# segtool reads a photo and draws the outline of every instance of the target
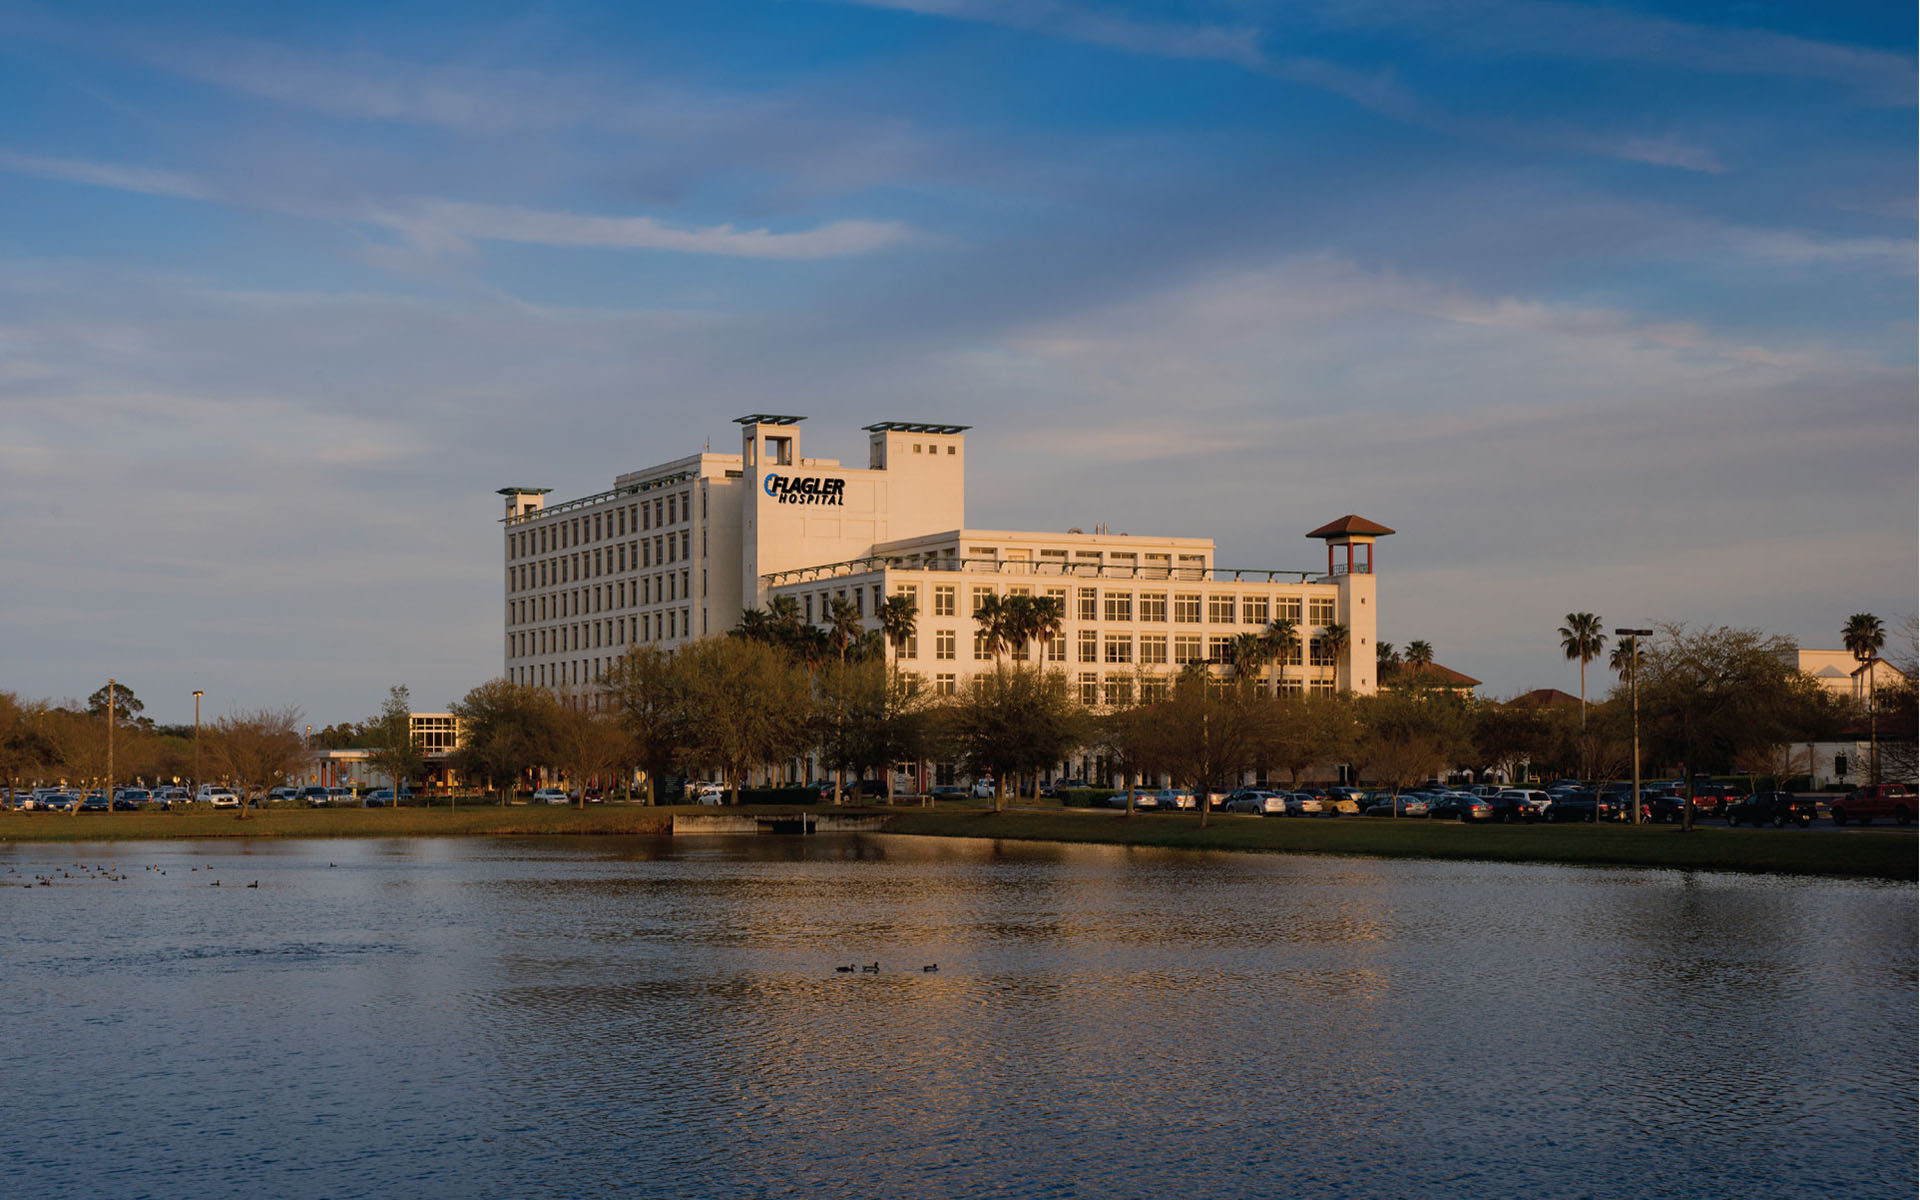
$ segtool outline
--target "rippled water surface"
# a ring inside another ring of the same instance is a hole
[[[510,841],[466,840],[0,847],[0,990],[5,1000],[0,1190],[14,1196],[739,1196],[1862,1197],[1915,1195],[1916,899],[1912,886],[1537,867],[1213,855],[852,836]]]

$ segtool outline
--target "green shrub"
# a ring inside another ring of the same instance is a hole
[[[820,792],[816,789],[805,787],[765,787],[761,788],[742,788],[740,792],[741,804],[766,805],[803,805],[820,803]]]
[[[1087,788],[1083,789],[1067,789],[1061,791],[1056,795],[1063,807],[1087,808],[1092,807],[1106,807],[1108,798],[1120,793],[1115,789],[1099,788]]]

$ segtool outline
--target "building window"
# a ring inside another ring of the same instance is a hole
[[[988,587],[976,587],[971,589],[970,598],[972,615],[977,618],[980,614],[987,600],[995,595],[995,589]]]
[[[1290,621],[1297,625],[1301,622],[1302,616],[1301,600],[1297,597],[1289,597],[1283,596],[1274,598],[1274,620]]]
[[[690,530],[684,531],[680,534],[680,558],[687,559],[691,557],[690,546]]]
[[[1308,689],[1312,694],[1331,695],[1336,691],[1334,681],[1327,679],[1313,679],[1308,682]]]
[[[957,589],[955,585],[935,585],[933,589],[934,597],[933,616],[951,617],[956,615],[956,595]]]
[[[1046,660],[1053,662],[1063,662],[1067,660],[1067,640],[1064,633],[1057,633],[1048,638],[1046,644]]]
[[[1231,624],[1235,622],[1236,616],[1235,596],[1230,595],[1209,595],[1208,600],[1208,623],[1221,624]]]
[[[904,599],[911,602],[916,612],[919,612],[919,591],[917,586],[913,584],[898,584],[894,590],[894,597],[898,599]]]
[[[1232,638],[1227,636],[1214,636],[1209,638],[1209,662],[1224,663],[1231,661],[1231,648]]]
[[[1167,618],[1167,595],[1163,593],[1142,593],[1139,598],[1139,619],[1144,622],[1165,622]]]
[[[950,673],[942,673],[935,676],[935,685],[934,690],[937,695],[950,696],[957,694],[957,675]]]
[[[1128,664],[1132,663],[1133,647],[1133,640],[1130,634],[1107,633],[1104,639],[1104,654],[1103,661],[1109,664]]]
[[[1107,707],[1123,707],[1131,703],[1133,690],[1131,677],[1123,676],[1116,676],[1107,678],[1104,684],[1104,700]]]
[[[1331,597],[1315,597],[1308,600],[1308,624],[1322,627],[1335,623],[1335,603]]]
[[[1089,663],[1098,661],[1099,648],[1097,631],[1089,629],[1079,630],[1078,637],[1078,662]]]
[[[814,611],[813,596],[809,593],[802,597],[803,604],[804,620],[809,625],[814,622]]]
[[[1241,619],[1243,624],[1263,626],[1268,623],[1269,602],[1266,596],[1246,596],[1242,598]]]
[[[1303,680],[1296,678],[1282,678],[1279,682],[1278,691],[1284,695],[1297,695],[1303,693],[1304,689]]]
[[[1201,598],[1199,594],[1174,594],[1174,622],[1179,623],[1200,623],[1200,614]]]
[[[1099,684],[1097,675],[1093,673],[1081,673],[1079,677],[1080,703],[1085,706],[1092,707],[1099,703]]]
[[[1181,666],[1202,662],[1201,639],[1199,635],[1182,634],[1174,636],[1173,643],[1174,664]]]
[[[1277,661],[1283,666],[1290,666],[1297,667],[1303,664],[1302,645],[1298,635],[1288,639],[1281,648]]]
[[[898,659],[917,659],[917,635],[910,634],[902,640],[896,653]]]
[[[1147,678],[1140,681],[1140,699],[1143,704],[1157,703],[1167,698],[1169,690],[1167,681],[1160,678]]]
[[[938,630],[935,634],[935,659],[940,660],[952,660],[956,658],[956,635],[954,630]]]
[[[973,639],[973,658],[977,661],[988,661],[992,656],[989,652],[987,634],[985,630],[976,628]]]
[[[1089,588],[1077,589],[1077,611],[1078,619],[1084,621],[1093,621],[1098,619],[1097,604],[1097,590]]]
[[[1330,652],[1326,640],[1320,637],[1313,637],[1310,641],[1310,648],[1309,652],[1310,664],[1314,666],[1330,666],[1335,664],[1334,656]]]
[[[1104,619],[1109,622],[1130,622],[1133,618],[1133,594],[1128,592],[1107,592],[1104,598]]]
[[[1139,658],[1142,665],[1165,665],[1168,661],[1168,642],[1165,634],[1142,634],[1139,641]]]

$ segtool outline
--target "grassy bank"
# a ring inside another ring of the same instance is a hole
[[[571,806],[416,808],[271,809],[248,813],[244,821],[230,811],[166,811],[84,814],[0,812],[0,842],[261,838],[580,835],[663,835],[671,832],[671,809],[641,806],[591,806],[584,811]]]
[[[819,808],[812,812],[887,814],[889,832],[952,837],[980,837],[1194,849],[1675,868],[1913,881],[1920,872],[1920,844],[1911,833],[1867,830],[1842,833],[1703,827],[1685,835],[1673,826],[1569,825],[1463,826],[1455,822],[1365,819],[1280,819],[1216,815],[1204,830],[1194,814],[1135,815],[1098,811],[1011,811],[998,814],[978,808],[903,809]],[[84,814],[0,812],[0,843],[241,838],[669,835],[674,812],[791,813],[795,809],[758,806],[740,809],[607,805],[582,809],[542,806],[370,809],[278,809],[250,813],[243,821],[230,812],[209,811]]]
[[[1670,868],[1866,878],[1913,881],[1919,873],[1920,845],[1912,834],[1868,830],[1846,833],[1701,827],[1684,834],[1677,826],[1573,825],[1466,826],[1450,821],[1362,819],[1283,819],[1216,815],[1204,830],[1193,813],[1128,816],[1118,813],[913,811],[898,814],[886,826],[892,832],[954,837],[983,837],[1197,849]]]

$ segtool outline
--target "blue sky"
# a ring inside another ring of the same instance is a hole
[[[862,423],[911,418],[972,425],[971,524],[1214,535],[1223,565],[1311,567],[1306,529],[1355,511],[1402,531],[1382,547],[1382,637],[1425,640],[1496,695],[1576,682],[1553,633],[1565,614],[1759,627],[1823,646],[1861,609],[1897,624],[1916,608],[1915,15],[1910,5],[1264,2],[1116,4],[1053,0],[710,1],[689,4],[0,6],[0,496],[12,517],[0,549],[0,686],[35,698],[84,695],[114,673],[163,720],[186,719],[197,687],[216,711],[296,703],[317,723],[367,716],[396,681],[436,708],[499,670],[498,485],[597,492],[619,472],[730,439],[743,411],[807,413],[810,452],[858,458]]]

